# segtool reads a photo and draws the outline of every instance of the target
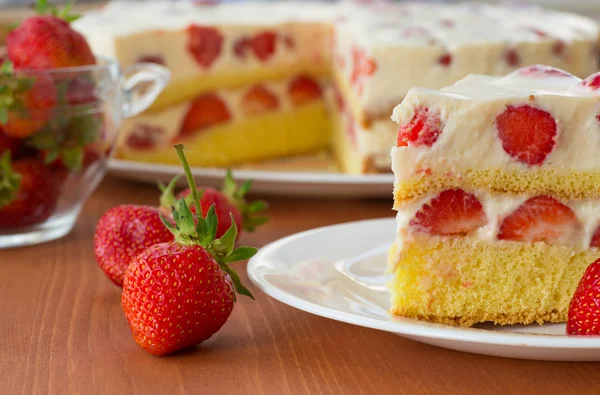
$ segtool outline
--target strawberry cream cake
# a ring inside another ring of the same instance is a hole
[[[140,61],[156,62],[167,66],[173,73],[172,83],[146,114],[125,122],[117,155],[124,159],[165,163],[178,163],[170,148],[173,142],[184,142],[194,155],[189,158],[192,165],[221,167],[332,150],[344,173],[389,172],[391,165],[389,152],[395,141],[396,129],[388,114],[414,85],[438,89],[471,74],[503,75],[527,65],[541,63],[561,68],[582,77],[597,71],[599,29],[596,23],[586,18],[535,7],[504,7],[466,3],[452,5],[374,1],[366,5],[352,2],[331,3],[313,2],[248,2],[235,4],[197,5],[190,1],[151,0],[142,2],[114,1],[74,22],[75,28],[85,35],[97,54],[116,57],[124,67]]]
[[[397,213],[397,239],[389,254],[389,270],[394,274],[390,285],[393,314],[442,323],[467,326],[488,321],[503,324],[566,321],[569,302],[587,266],[600,257],[600,173],[596,162],[600,148],[600,72],[582,80],[562,70],[546,66],[534,65],[513,72],[503,77],[471,75],[441,90],[413,88],[394,110],[392,118],[400,127],[392,156],[395,179],[395,209]]]

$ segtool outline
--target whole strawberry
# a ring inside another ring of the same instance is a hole
[[[49,6],[47,0],[39,0],[36,9],[40,15],[27,18],[17,27],[9,33],[6,39],[6,48],[9,60],[13,62],[16,69],[42,69],[70,67],[91,65],[95,64],[96,60],[85,38],[71,27],[69,22],[76,17],[69,15],[68,7],[61,13]]]
[[[0,156],[0,228],[17,228],[41,223],[51,216],[57,204],[59,193],[59,186],[50,170],[40,161],[36,159],[23,159],[12,162],[10,152],[6,152]]]
[[[94,238],[94,252],[97,263],[101,269],[117,286],[122,287],[124,274],[131,261],[144,250],[156,244],[171,241],[175,238],[172,233],[163,225],[157,208],[148,206],[126,205],[121,205],[108,210],[100,219],[96,227]]]
[[[164,224],[175,236],[175,241],[155,245],[145,250],[132,261],[125,274],[122,298],[122,306],[136,342],[147,351],[155,355],[163,355],[198,345],[216,333],[227,321],[233,309],[235,298],[234,286],[238,293],[253,297],[250,291],[243,286],[236,272],[229,267],[228,263],[249,258],[256,253],[256,249],[249,247],[234,248],[237,231],[235,222],[221,238],[216,238],[217,222],[214,204],[208,211],[207,216],[193,215],[184,198],[178,201],[178,208],[173,211],[174,225],[161,216]],[[197,212],[201,212],[199,195],[181,145],[176,145],[176,149],[186,173]]]
[[[214,205],[218,223],[216,237],[218,238],[224,235],[226,231],[230,228],[233,218],[239,230],[237,237],[239,237],[242,229],[250,232],[255,230],[256,227],[267,222],[268,218],[263,216],[257,216],[255,215],[267,208],[266,202],[259,200],[248,203],[244,197],[251,189],[251,180],[247,180],[239,188],[237,185],[229,168],[226,172],[223,188],[221,191],[208,187],[204,187],[198,188],[202,216],[206,216],[210,207]],[[167,187],[163,187],[163,193],[160,200],[160,205],[163,212],[170,212],[178,200],[185,199],[192,212],[196,213],[192,197],[191,190],[188,188],[180,192],[175,199],[173,192],[177,178],[175,178]]]
[[[574,294],[569,307],[568,314],[567,328],[566,331],[568,335],[600,335],[600,259],[598,259],[587,268]]]

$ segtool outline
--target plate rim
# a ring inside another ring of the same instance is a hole
[[[283,237],[264,246],[248,261],[247,272],[250,279],[265,294],[283,303],[300,310],[319,316],[355,325],[408,336],[491,345],[580,350],[581,349],[600,349],[600,337],[590,336],[577,337],[565,335],[496,331],[479,328],[466,328],[427,322],[409,318],[400,318],[402,322],[393,320],[385,321],[344,312],[328,307],[321,306],[286,292],[266,281],[257,271],[256,265],[264,256],[277,249],[282,245],[302,238],[317,231],[333,231],[337,228],[351,226],[357,226],[370,222],[395,222],[395,218],[379,218],[354,221],[314,228]]]
[[[261,170],[239,169],[233,169],[236,179],[253,179],[253,181],[279,183],[320,183],[349,185],[353,184],[376,185],[393,185],[394,179],[393,173],[385,174],[367,174],[359,175],[339,173],[312,172],[273,171]],[[150,171],[164,175],[171,175],[181,173],[181,167],[178,165],[133,161],[114,158],[110,158],[108,165],[109,171],[121,170],[130,171]],[[196,176],[200,176],[218,178],[224,177],[226,170],[221,168],[191,167],[192,173]]]

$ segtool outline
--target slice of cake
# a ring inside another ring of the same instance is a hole
[[[414,85],[430,88],[442,88],[472,73],[504,75],[525,65],[541,63],[559,67],[581,77],[597,71],[599,30],[596,23],[584,17],[532,7],[453,4],[401,3],[378,1],[363,5],[352,2],[326,3],[316,1],[250,2],[230,4],[198,5],[191,1],[152,0],[141,2],[124,0],[112,2],[74,22],[74,27],[84,34],[97,54],[117,58],[123,68],[140,61],[164,64],[172,71],[172,81],[147,113],[125,123],[117,157],[135,161],[170,163],[176,159],[167,147],[175,140],[186,139],[186,146],[205,147],[191,155],[191,163],[197,166],[220,167],[331,150],[345,173],[359,174],[391,171],[389,151],[395,143],[397,129],[388,117],[392,109]],[[318,99],[309,106],[286,106],[289,98],[284,88],[299,77],[313,80],[330,101],[326,110]],[[277,95],[278,105],[266,103],[270,111],[258,113],[245,111],[237,98],[257,89],[268,90],[262,96],[267,101],[276,101],[266,96]],[[195,124],[190,131],[184,119],[210,110],[212,104],[200,105],[208,97],[216,97],[225,104],[216,105],[214,117]]]
[[[397,239],[389,254],[389,269],[394,275],[390,287],[393,314],[436,322],[468,326],[487,321],[503,324],[566,321],[569,302],[587,266],[600,256],[600,165],[597,158],[600,151],[600,72],[582,80],[562,70],[543,66],[531,66],[502,77],[472,75],[442,90],[414,88],[394,110],[392,119],[400,125],[396,145],[392,150],[397,218]]]

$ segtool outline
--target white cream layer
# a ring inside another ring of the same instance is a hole
[[[472,193],[480,200],[489,223],[465,236],[488,242],[505,242],[497,239],[501,222],[531,196],[517,195],[492,195],[479,192]],[[600,225],[600,200],[589,201],[563,202],[574,211],[581,225],[580,231],[576,233],[571,240],[566,240],[561,244],[571,246],[577,250],[588,250],[593,234]],[[411,238],[412,231],[410,223],[422,206],[430,201],[433,196],[428,196],[420,199],[405,203],[397,209],[397,241],[399,246]]]
[[[405,180],[420,175],[425,168],[438,175],[458,176],[465,171],[493,169],[524,172],[540,169],[548,169],[568,171],[597,171],[600,167],[600,123],[597,117],[600,113],[600,92],[582,86],[579,77],[523,77],[516,72],[505,77],[470,76],[440,91],[418,88],[412,89],[402,103],[394,109],[392,119],[399,125],[408,124],[413,117],[416,109],[428,108],[430,112],[439,114],[444,126],[438,140],[430,147],[393,147],[392,152],[392,167],[397,180]],[[504,150],[495,125],[495,120],[510,105],[514,106],[527,105],[549,112],[557,122],[558,132],[556,143],[553,149],[541,165],[529,166],[514,159]]]

